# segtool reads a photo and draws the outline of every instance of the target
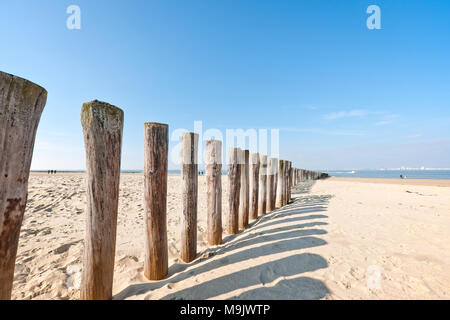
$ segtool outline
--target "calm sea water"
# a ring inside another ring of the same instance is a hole
[[[334,171],[326,171],[330,176],[343,177],[350,177],[373,178],[398,178],[402,175],[407,178],[412,179],[450,179],[450,170],[338,170]]]
[[[322,171],[327,173],[331,176],[342,177],[349,177],[372,178],[398,178],[402,175],[407,178],[412,179],[450,179],[450,170],[333,170],[331,171]],[[143,173],[143,170],[122,170],[122,172],[127,173]],[[180,174],[180,170],[168,170],[168,174]],[[85,172],[80,170],[64,171],[62,170],[58,173],[71,172]],[[224,170],[222,173],[225,175],[228,173]],[[36,172],[47,172],[38,170]],[[204,170],[202,170],[204,174]]]

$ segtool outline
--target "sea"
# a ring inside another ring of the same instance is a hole
[[[341,177],[375,178],[400,178],[400,175],[408,179],[437,179],[450,180],[450,169],[442,169],[434,170],[430,169],[418,170],[383,170],[377,169],[379,170],[318,170],[321,172],[328,173],[330,176]],[[122,170],[123,173],[143,173],[143,170]],[[61,170],[57,173],[72,172],[86,172],[82,170]],[[181,174],[180,170],[168,170],[168,174]],[[45,170],[35,170],[32,172],[48,172]],[[225,175],[227,174],[226,169],[221,172]],[[204,175],[204,170],[200,170]]]

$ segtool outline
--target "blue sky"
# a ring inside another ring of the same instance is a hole
[[[196,0],[120,1],[102,0],[40,1],[17,0],[0,2],[0,36],[3,48],[0,52],[0,70],[26,78],[48,89],[48,100],[37,134],[32,169],[84,169],[84,146],[79,118],[82,103],[97,99],[109,102],[125,111],[122,169],[143,169],[143,122],[150,121],[168,123],[171,130],[182,128],[193,130],[194,121],[201,120],[204,128],[233,129],[280,128],[280,157],[293,161],[296,167],[318,169],[420,167],[450,167],[450,1],[356,1],[330,1]],[[68,30],[66,8],[73,3],[81,8],[81,30]],[[373,3],[381,8],[381,30],[368,30],[366,8]]]

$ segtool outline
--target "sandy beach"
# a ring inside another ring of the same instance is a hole
[[[393,179],[347,179],[339,178],[303,183],[294,190],[292,203],[251,223],[251,228],[233,236],[225,235],[223,246],[208,247],[206,241],[206,182],[204,176],[199,177],[198,246],[198,258],[188,265],[178,261],[179,248],[180,176],[169,175],[168,190],[169,276],[163,281],[147,281],[143,275],[144,237],[143,174],[122,174],[121,178],[115,271],[113,293],[115,299],[395,299],[450,299],[450,185],[448,181],[428,180],[417,181]],[[21,232],[14,280],[13,299],[78,299],[80,282],[85,218],[85,175],[81,173],[59,173],[55,175],[32,173],[30,177],[28,202]],[[223,214],[227,214],[227,177],[223,176]]]

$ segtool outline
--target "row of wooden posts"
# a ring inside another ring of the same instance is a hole
[[[123,125],[124,115],[122,110],[109,104],[95,100],[82,106],[81,116],[86,152],[87,186],[86,226],[81,289],[81,299],[111,299],[114,269]],[[0,300],[11,299],[15,263],[21,226],[26,205],[29,174],[37,127],[48,96],[45,89],[24,79],[0,71]],[[305,180],[322,178],[322,173],[293,168],[290,161],[280,160],[233,147],[228,152],[229,211],[226,216],[226,232],[231,235],[249,227],[249,221],[285,205],[291,200],[291,187]],[[168,124],[145,123],[144,199],[146,216],[145,221],[146,232],[144,274],[150,280],[162,280],[168,274],[168,252],[166,215],[168,160]],[[194,133],[184,133],[181,140],[182,211],[181,218],[181,259],[188,263],[194,260],[197,254],[198,135]],[[207,238],[210,245],[222,244],[222,141],[210,140],[206,142],[207,214]]]

